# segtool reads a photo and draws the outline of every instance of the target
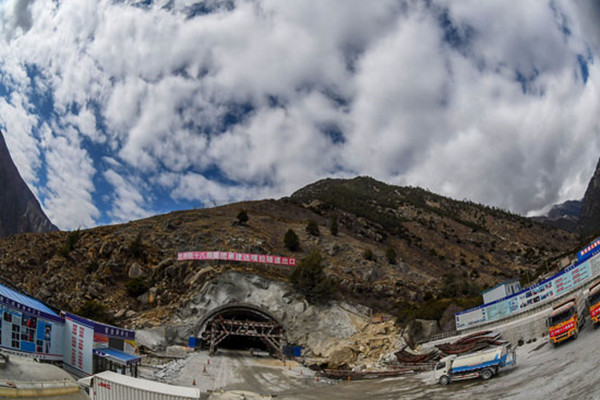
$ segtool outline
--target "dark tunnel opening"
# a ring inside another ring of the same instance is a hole
[[[231,335],[221,342],[218,347],[223,349],[249,351],[256,350],[261,352],[265,352],[272,353],[273,349],[269,346],[262,340],[260,338],[254,337]]]
[[[203,347],[214,353],[221,349],[249,351],[253,354],[258,355],[269,354],[276,357],[280,357],[285,343],[285,331],[280,323],[266,313],[257,308],[250,306],[233,306],[221,310],[210,317],[207,321],[202,336]]]

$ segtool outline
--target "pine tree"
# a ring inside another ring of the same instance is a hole
[[[248,214],[246,210],[240,210],[240,211],[237,216],[237,218],[239,222],[241,225],[245,225],[249,220],[249,218]]]
[[[338,234],[338,226],[337,219],[335,216],[331,218],[330,225],[330,231],[333,236],[337,236]]]
[[[320,253],[317,249],[313,249],[306,258],[303,259],[292,273],[290,277],[290,281],[295,289],[306,296],[307,300],[311,303],[323,302],[329,299],[337,289],[338,285],[336,278],[326,276],[323,270],[322,261],[322,257]]]
[[[388,247],[385,252],[386,258],[389,264],[396,264],[396,254],[395,250],[391,247]]]
[[[300,246],[299,239],[295,231],[290,228],[286,233],[284,239],[284,241],[285,247],[291,251],[298,251]]]

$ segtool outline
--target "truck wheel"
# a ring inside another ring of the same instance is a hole
[[[576,340],[578,336],[578,332],[575,332],[572,337],[573,340]]]
[[[443,376],[439,378],[439,383],[443,385],[447,385],[451,382],[450,378],[446,375],[443,375]]]
[[[483,380],[487,380],[493,377],[493,371],[487,368],[481,372],[481,377]]]

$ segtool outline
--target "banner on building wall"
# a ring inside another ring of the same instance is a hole
[[[541,303],[545,303],[561,296],[595,279],[600,277],[600,255],[596,255],[586,261],[572,265],[552,277],[512,295],[478,307],[457,313],[455,317],[457,330],[473,327],[497,320],[535,308]]]
[[[178,253],[178,261],[195,260],[214,260],[240,262],[245,262],[269,264],[288,266],[296,266],[296,259],[291,257],[287,257],[271,255],[252,254],[244,253],[213,251],[196,251],[194,252],[186,252]]]
[[[587,246],[579,252],[577,254],[577,258],[579,262],[581,262],[591,257],[600,251],[600,237],[592,242]]]
[[[94,334],[94,324],[93,322],[69,313],[65,313],[65,332],[64,336],[65,340],[64,348],[65,350],[64,359],[64,363],[88,375],[93,375],[93,356]]]
[[[50,361],[63,361],[63,345],[62,341],[63,327],[63,323],[53,320],[46,319],[38,314],[33,315],[8,306],[0,306],[0,345],[5,352]]]

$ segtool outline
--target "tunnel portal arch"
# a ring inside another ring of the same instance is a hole
[[[286,343],[286,332],[282,323],[269,312],[258,306],[246,303],[233,303],[218,307],[210,311],[198,324],[196,331],[201,339],[204,347],[208,348],[210,355],[214,355],[219,345],[229,338],[235,337],[261,341],[270,352],[279,358],[283,358],[283,349]]]

